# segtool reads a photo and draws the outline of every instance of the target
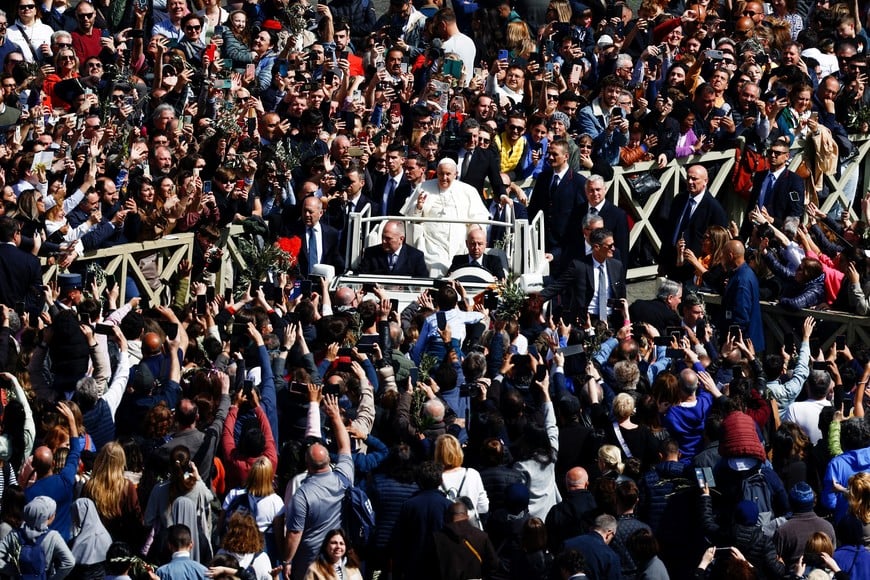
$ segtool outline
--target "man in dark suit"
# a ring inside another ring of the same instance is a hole
[[[302,220],[294,229],[293,234],[301,237],[302,243],[298,258],[300,272],[305,276],[309,274],[313,266],[320,263],[334,266],[336,275],[343,273],[345,265],[344,258],[340,249],[340,234],[338,230],[320,222],[324,212],[322,200],[314,196],[308,196],[302,203]]]
[[[612,299],[622,299],[626,297],[626,270],[622,262],[613,258],[615,246],[613,235],[609,230],[602,228],[591,233],[590,240],[593,250],[589,255],[573,261],[568,269],[553,283],[544,288],[540,295],[545,301],[561,295],[563,308],[581,316],[588,312],[595,319],[606,318],[614,313],[614,309],[606,304]]]
[[[497,279],[502,280],[506,277],[501,260],[498,256],[486,254],[486,234],[484,230],[478,226],[469,231],[466,241],[468,253],[454,256],[447,274],[449,274],[458,269],[463,267],[470,266],[484,269],[489,272]]]
[[[753,222],[748,216],[752,210],[764,208],[773,219],[777,226],[781,228],[784,218],[792,216],[799,217],[803,215],[805,190],[804,180],[795,173],[787,169],[789,158],[789,145],[787,140],[776,140],[767,151],[767,155],[770,166],[768,171],[756,173],[753,177],[753,186],[747,206],[747,215],[744,219],[740,234],[742,239],[747,239],[751,233]]]
[[[682,327],[682,322],[677,310],[682,298],[682,284],[666,279],[661,285],[654,299],[634,301],[629,308],[630,320],[634,323],[648,323],[657,329],[662,336],[668,327]]]
[[[429,278],[429,270],[426,265],[423,253],[415,248],[405,244],[405,233],[404,224],[399,221],[389,221],[383,226],[381,244],[366,248],[360,262],[358,270],[362,274],[393,275],[410,276],[416,278]]]
[[[492,150],[478,148],[480,124],[475,118],[468,118],[462,123],[461,130],[465,145],[458,151],[457,165],[459,169],[458,179],[474,187],[479,193],[483,191],[485,180],[489,179],[494,199],[500,199],[505,193],[505,189],[500,172],[500,161]]]
[[[579,226],[571,218],[577,215],[578,208],[585,202],[585,178],[578,173],[571,170],[568,163],[569,153],[567,141],[559,140],[550,144],[547,154],[548,166],[540,174],[533,190],[528,209],[529,219],[534,219],[539,212],[544,212],[545,232],[545,251],[552,256],[554,262],[558,263],[562,251],[570,240],[569,232],[571,228]]]
[[[620,208],[605,198],[607,189],[603,177],[599,175],[591,175],[586,180],[585,186],[586,202],[579,206],[579,218],[576,223],[580,221],[588,214],[598,215],[604,220],[604,227],[612,232],[618,255],[621,259],[625,259],[629,254],[629,231],[627,214]]]
[[[376,178],[371,192],[372,206],[372,216],[381,216],[400,215],[402,207],[413,189],[405,174],[403,167],[406,155],[404,145],[394,144],[388,147],[386,155],[387,173]]]
[[[688,168],[686,193],[681,193],[674,198],[671,206],[672,210],[667,222],[659,229],[662,245],[659,256],[659,275],[675,280],[688,280],[692,275],[692,268],[689,264],[678,268],[676,264],[678,244],[681,237],[685,242],[685,248],[691,249],[696,256],[700,256],[702,240],[707,228],[712,225],[728,226],[728,219],[725,211],[720,204],[707,190],[708,177],[706,169],[700,165],[694,165]]]
[[[42,285],[41,271],[39,260],[33,255],[18,248],[21,241],[21,226],[13,219],[5,216],[0,218],[0,303],[13,308],[17,302],[25,302],[27,307],[36,303],[36,287]]]

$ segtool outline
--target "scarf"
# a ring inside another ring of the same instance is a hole
[[[500,152],[500,172],[507,173],[516,169],[524,153],[526,140],[521,137],[512,148],[507,143],[507,133],[496,135],[495,140]]]

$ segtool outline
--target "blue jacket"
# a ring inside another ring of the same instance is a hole
[[[618,580],[622,578],[620,560],[616,552],[609,547],[599,533],[595,531],[566,540],[564,550],[574,549],[583,555],[586,562],[587,575],[593,580]]]
[[[870,470],[870,447],[849,451],[831,459],[825,472],[821,500],[824,506],[834,510],[834,521],[839,521],[846,513],[848,509],[848,500],[846,495],[835,491],[833,487],[834,482],[847,488],[849,478],[858,472]]]
[[[684,460],[690,460],[701,450],[703,443],[702,437],[706,418],[714,402],[712,395],[700,387],[696,395],[697,403],[691,407],[675,404],[669,408],[663,419],[663,424],[671,435],[679,444],[680,451]]]
[[[47,496],[53,498],[57,505],[55,518],[49,529],[57,531],[68,543],[72,536],[71,508],[75,483],[75,479],[78,467],[80,455],[85,446],[85,437],[81,436],[70,440],[70,451],[63,469],[59,472],[38,480],[25,490],[25,500],[29,502],[39,496]]]
[[[748,264],[744,263],[732,273],[723,295],[722,306],[724,319],[719,328],[727,329],[731,325],[739,325],[745,336],[752,340],[756,353],[765,350],[765,344],[762,320],[758,279]]]

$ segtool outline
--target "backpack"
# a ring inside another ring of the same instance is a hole
[[[225,513],[224,525],[225,529],[232,515],[236,513],[247,514],[253,517],[256,522],[258,511],[258,499],[248,492],[245,492],[235,497],[229,504]]]
[[[45,580],[47,577],[47,560],[41,544],[49,532],[45,532],[33,540],[27,539],[19,528],[15,530],[19,546],[19,551],[16,564],[21,580]]]
[[[468,468],[465,468],[462,479],[459,484],[458,488],[453,488],[447,489],[444,485],[442,480],[441,491],[450,502],[461,501],[467,507],[469,520],[472,524],[481,529],[482,527],[479,516],[477,512],[475,503],[471,498],[466,495],[461,495],[468,472]]]
[[[769,535],[767,531],[774,519],[772,500],[769,486],[767,481],[760,469],[754,473],[743,479],[741,485],[742,500],[747,500],[757,505],[759,512],[759,517],[758,522],[765,530],[766,535]]]
[[[366,547],[375,527],[375,513],[369,498],[364,490],[355,486],[340,472],[334,471],[346,486],[345,493],[342,503],[342,515],[343,527],[347,533],[350,544],[358,550]]]

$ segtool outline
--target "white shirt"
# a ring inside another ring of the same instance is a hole
[[[475,65],[476,53],[475,43],[472,39],[460,32],[458,32],[442,43],[442,48],[445,54],[452,52],[458,54],[463,62],[465,71],[460,84],[463,86],[468,86]]]
[[[51,37],[54,31],[51,27],[43,23],[39,20],[35,20],[33,24],[29,25],[25,25],[16,19],[15,23],[8,25],[6,36],[7,41],[11,41],[21,47],[23,56],[27,62],[31,62],[40,61],[41,55],[40,46],[44,44],[51,45]],[[26,42],[24,38],[25,33],[29,39],[30,43]]]
[[[594,314],[597,312],[598,301],[599,297],[599,285],[600,287],[599,277],[603,274],[605,287],[609,287],[607,276],[607,270],[606,265],[597,261],[594,257],[592,258],[593,272],[594,292],[590,303],[588,307],[588,312]],[[608,315],[612,312],[608,307]],[[598,317],[603,318],[600,313]]]
[[[795,402],[790,405],[785,413],[784,420],[793,422],[800,426],[807,435],[811,443],[814,445],[822,438],[822,434],[818,426],[819,416],[823,408],[832,405],[831,401],[824,399],[822,400],[808,400],[800,402]]]
[[[322,232],[319,223],[311,227],[314,231],[315,238],[316,242],[317,251],[318,263],[323,263],[323,243]],[[307,245],[309,233],[308,227],[306,227],[305,236],[306,234],[306,243]]]

